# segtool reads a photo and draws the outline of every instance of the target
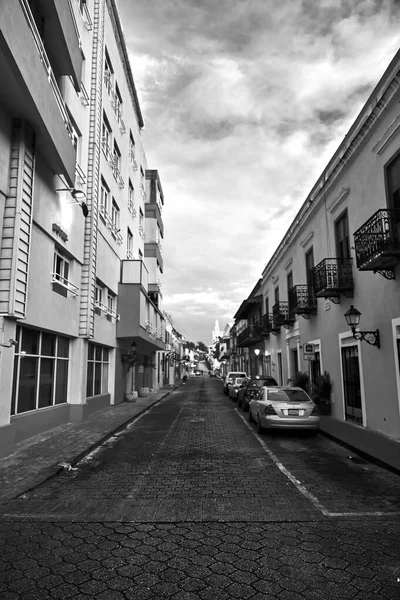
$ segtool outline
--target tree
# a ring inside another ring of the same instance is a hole
[[[208,348],[203,341],[198,341],[197,344],[198,349],[203,352],[207,353],[208,352]]]

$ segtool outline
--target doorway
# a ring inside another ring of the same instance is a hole
[[[341,349],[342,357],[343,383],[344,389],[345,419],[362,425],[362,414],[361,391],[360,378],[359,357],[358,346],[348,346]]]

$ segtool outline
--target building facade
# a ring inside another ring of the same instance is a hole
[[[134,390],[145,393],[162,385],[159,354],[166,347],[161,285],[163,266],[161,241],[164,234],[161,212],[165,201],[158,172],[148,168],[141,137],[144,124],[115,0],[17,0],[0,6],[0,58],[3,83],[0,95],[0,315],[1,330],[0,379],[0,455],[9,454],[16,442],[62,422],[86,419],[96,409],[121,402]]]
[[[322,429],[338,439],[395,467],[400,468],[400,277],[397,267],[400,263],[400,61],[400,51],[394,58],[365,104],[351,128],[306,199],[277,249],[263,271],[260,287],[262,314],[262,372],[276,378],[280,384],[286,384],[299,371],[308,373],[312,384],[325,372],[329,373],[332,384],[330,399],[331,414],[322,418]],[[351,330],[345,316],[361,313],[360,323]]]

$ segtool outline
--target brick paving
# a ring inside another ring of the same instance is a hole
[[[203,378],[191,381],[155,405],[138,419],[110,434],[99,447],[83,455],[74,464],[77,470],[60,472],[37,487],[10,500],[5,497],[0,507],[0,600],[83,599],[115,600],[171,598],[181,600],[351,599],[400,599],[400,553],[399,476],[366,461],[349,463],[348,451],[322,436],[310,438],[297,435],[257,436],[241,418],[234,405],[221,393],[221,382]],[[289,478],[278,462],[293,473],[298,481],[335,511],[339,507],[352,517],[327,517]],[[370,496],[373,509],[383,509],[380,517],[363,517]]]
[[[7,457],[0,459],[0,500],[15,497],[38,485],[61,470],[60,463],[65,462],[71,464],[77,461],[80,456],[99,443],[113,432],[141,414],[163,398],[167,397],[173,390],[168,386],[148,395],[146,398],[138,398],[136,402],[126,402],[100,410],[92,414],[90,418],[82,423],[67,423],[32,437],[16,444],[14,453]]]

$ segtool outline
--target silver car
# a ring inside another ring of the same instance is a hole
[[[256,421],[258,432],[261,433],[267,429],[281,429],[279,428],[310,430],[316,433],[319,428],[320,422],[319,409],[304,390],[298,387],[284,386],[279,386],[269,387],[263,386],[256,396],[249,403],[249,411],[248,421]]]

